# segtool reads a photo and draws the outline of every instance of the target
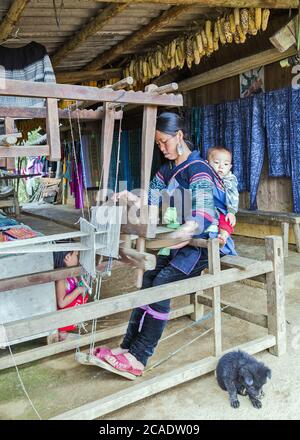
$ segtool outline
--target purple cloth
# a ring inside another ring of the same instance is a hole
[[[83,185],[83,181],[82,164],[79,162],[77,162],[78,168],[78,174],[77,176],[76,168],[76,164],[74,160],[72,162],[72,180],[70,183],[71,194],[73,194],[75,198],[75,207],[76,209],[80,209],[84,207],[84,202]]]
[[[162,313],[158,312],[153,309],[148,305],[146,305],[139,308],[145,311],[141,318],[138,331],[141,332],[142,327],[144,322],[145,316],[147,313],[151,315],[152,317],[156,319],[165,321],[169,320],[170,314],[168,313]]]

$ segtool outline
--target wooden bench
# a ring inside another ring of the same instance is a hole
[[[292,225],[295,237],[297,252],[300,252],[300,215],[292,213],[284,212],[261,211],[259,210],[253,211],[245,209],[240,209],[237,215],[237,222],[247,223],[254,224],[271,224],[280,225],[281,227],[283,242],[284,256],[287,257],[288,255],[289,231],[289,226]]]

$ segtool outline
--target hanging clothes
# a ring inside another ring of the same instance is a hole
[[[233,172],[237,178],[239,191],[250,191],[250,209],[257,209],[256,197],[263,164],[265,147],[265,127],[264,104],[264,95],[260,94],[249,98],[245,98],[239,101],[229,102],[216,105],[210,105],[199,108],[193,108],[191,116],[191,128],[195,130],[192,136],[196,142],[200,140],[202,158],[206,158],[208,149],[214,146],[223,145],[232,151],[233,159]]]
[[[242,136],[241,110],[240,101],[235,101],[233,102],[228,102],[224,104],[225,119],[224,134],[224,144],[227,148],[231,150],[232,154],[233,162],[233,173],[236,177],[238,181],[238,188],[239,192],[245,191],[247,188],[247,183],[244,162],[244,158]]]
[[[45,47],[42,45],[33,41],[23,47],[11,48],[0,46],[0,63],[3,67],[6,80],[11,79],[16,80],[42,82],[56,82],[55,76],[51,62]],[[0,96],[0,105],[4,107],[6,106],[29,107],[43,107],[45,100],[41,98],[35,98],[11,96]]]
[[[202,128],[201,153],[203,158],[207,158],[207,152],[209,148],[218,145],[217,138],[218,117],[217,106],[215,105],[208,105],[203,108],[202,117]]]
[[[283,177],[291,175],[290,158],[290,115],[289,111],[290,105],[290,89],[286,88],[285,89],[269,91],[265,95],[265,112],[266,122],[267,144],[269,163],[269,175],[273,177]]]
[[[290,89],[290,118],[291,122],[290,126],[291,130],[290,157],[293,197],[294,213],[300,213],[300,110],[300,91],[295,89]]]
[[[257,209],[257,195],[260,177],[262,172],[265,150],[266,133],[265,130],[265,102],[263,93],[252,96],[251,107],[251,137],[248,152],[249,173],[248,177],[249,181],[250,203],[250,209],[253,210]]]

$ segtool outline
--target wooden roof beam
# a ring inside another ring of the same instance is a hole
[[[121,77],[123,73],[123,68],[112,68],[114,69],[109,69],[90,71],[60,71],[56,72],[56,77],[57,83],[64,83],[71,84],[84,81],[99,80]]]
[[[52,64],[55,68],[69,53],[77,48],[81,44],[96,33],[100,31],[111,19],[128,7],[128,4],[124,3],[119,4],[112,4],[108,6],[97,15],[92,20],[70,39],[58,49],[56,53],[51,57]]]
[[[165,26],[170,24],[173,21],[179,16],[184,13],[186,13],[191,6],[185,6],[176,6],[172,7],[164,12],[162,14],[151,21],[145,26],[120,42],[119,42],[109,50],[106,51],[92,61],[83,68],[83,70],[92,70],[99,69],[106,65],[110,63],[123,54],[128,50],[138,45],[143,40],[149,37],[152,33]]]
[[[297,52],[296,48],[293,47],[285,52],[280,52],[276,49],[269,49],[261,52],[218,67],[216,68],[184,80],[179,83],[179,91],[184,92],[198,88],[213,83],[217,82],[223,79],[238,75],[251,69],[253,69],[276,62],[291,56],[294,56]]]
[[[7,13],[3,19],[0,24],[0,41],[7,39],[10,35],[14,27],[20,18],[26,6],[29,2],[31,0],[14,0],[9,9]]]
[[[298,8],[299,0],[172,0],[147,0],[147,4],[152,4],[157,5],[161,4],[174,5],[190,5],[208,7],[214,8],[216,7],[233,8],[254,7],[284,9],[294,9]],[[96,0],[102,2],[118,3],[121,1],[124,3],[132,3],[132,0]],[[134,3],[137,4],[145,3],[145,0],[134,0]]]

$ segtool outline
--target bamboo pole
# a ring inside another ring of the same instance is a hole
[[[116,78],[122,76],[122,68],[114,68],[112,69],[103,69],[92,71],[60,71],[56,72],[56,77],[57,83],[66,83],[70,84],[79,82],[83,81],[107,79]]]
[[[106,65],[125,53],[127,50],[131,49],[139,44],[148,37],[159,29],[165,26],[169,25],[179,16],[188,12],[189,7],[181,5],[183,6],[175,6],[164,12],[158,17],[154,19],[149,23],[133,34],[124,40],[118,43],[110,49],[106,51],[85,66],[83,70],[92,70],[99,69]]]
[[[20,18],[26,6],[29,2],[31,0],[14,0],[9,9],[7,13],[3,19],[0,24],[0,41],[2,41],[8,38],[12,31],[14,27]]]

